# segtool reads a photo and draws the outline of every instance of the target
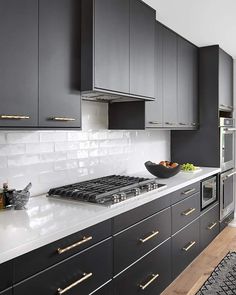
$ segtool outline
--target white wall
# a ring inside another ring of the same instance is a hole
[[[107,104],[83,101],[83,131],[6,131],[0,132],[0,185],[7,180],[10,187],[20,189],[30,181],[33,182],[32,195],[35,195],[47,192],[49,188],[79,181],[86,179],[117,173],[132,173],[144,170],[144,162],[148,160],[156,161],[169,160],[170,156],[170,133],[167,131],[107,131]]]

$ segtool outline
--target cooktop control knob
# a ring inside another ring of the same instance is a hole
[[[140,188],[136,188],[134,189],[133,190],[135,196],[136,196],[140,195],[141,191]]]
[[[122,192],[124,193],[120,193],[119,197],[121,201],[128,199],[127,198],[126,193]]]

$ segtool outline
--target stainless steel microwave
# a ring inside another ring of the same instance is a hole
[[[213,176],[213,177],[207,179],[201,182],[201,209],[203,209],[217,200],[217,176]]]

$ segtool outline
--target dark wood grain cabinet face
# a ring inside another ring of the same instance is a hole
[[[200,247],[202,251],[219,233],[219,225],[220,227],[219,220],[219,204],[216,204],[216,205],[205,213],[200,217]]]
[[[154,75],[155,81],[155,101],[151,102],[145,102],[145,127],[148,128],[159,128],[163,126],[163,32],[162,27],[164,26],[158,22],[156,22],[155,29],[155,77]]]
[[[69,295],[88,294],[95,290],[100,286],[104,284],[112,278],[112,240],[109,239],[81,253],[76,255],[33,277],[19,284],[14,287],[14,295],[23,295],[32,293],[36,295],[54,295],[58,293],[58,289],[64,290],[66,288],[77,282],[74,286],[66,292]],[[83,278],[85,279],[80,282],[77,281]]]
[[[94,88],[109,90],[126,93],[130,93],[129,76],[129,38],[130,40],[129,25],[130,20],[129,11],[129,1],[123,0],[98,0],[100,1],[94,1],[94,60],[95,64],[94,69]]]
[[[163,26],[163,113],[164,127],[172,128],[178,126],[178,113],[177,92],[177,41],[178,39],[176,34]]]
[[[155,57],[155,10],[148,6],[142,1],[138,0],[130,0],[130,93],[140,96],[155,98],[154,89],[155,69],[154,65]]]
[[[0,87],[1,107],[0,116],[11,116],[9,117],[0,117],[0,126],[5,127],[32,127],[37,126],[38,120],[37,108],[38,104],[38,0],[1,0],[0,5]]]
[[[223,110],[229,110],[227,111],[233,110],[233,58],[221,49],[219,47],[219,108]]]
[[[175,279],[186,266],[198,255],[200,250],[199,227],[200,223],[198,218],[196,221],[195,221],[189,225],[172,237],[172,278]]]
[[[152,295],[160,294],[167,286],[171,280],[171,244],[170,239],[156,249],[116,278],[115,277],[114,284],[114,295],[122,295],[126,294],[133,295],[139,294]],[[152,279],[152,281],[147,287],[147,285]]]
[[[178,203],[172,206],[172,234],[174,234],[175,233],[188,224],[200,215],[200,195],[201,194],[197,193]]]
[[[119,234],[114,237],[114,273],[117,274],[141,257],[151,250],[157,246],[162,242],[167,239],[171,236],[171,223],[170,225],[171,214],[170,207],[154,215]]]
[[[67,258],[72,256],[97,243],[111,236],[111,220],[108,220],[69,236],[47,245],[26,254],[19,257],[15,259],[14,264],[15,282],[19,282],[26,278],[35,274]],[[74,245],[78,246],[72,247]]]
[[[39,125],[42,127],[60,127],[64,128],[71,127],[81,128],[81,103],[79,90],[80,86],[80,25],[80,8],[79,1],[73,0],[49,0],[39,0]]]
[[[0,292],[12,286],[13,282],[13,261],[9,261],[2,264],[0,264],[0,272],[1,276],[0,285]]]

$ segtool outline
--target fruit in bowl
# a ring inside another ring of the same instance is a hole
[[[169,161],[162,161],[158,164],[149,161],[145,163],[145,165],[146,169],[153,175],[160,178],[168,178],[173,176],[180,172],[181,166],[177,163]]]

